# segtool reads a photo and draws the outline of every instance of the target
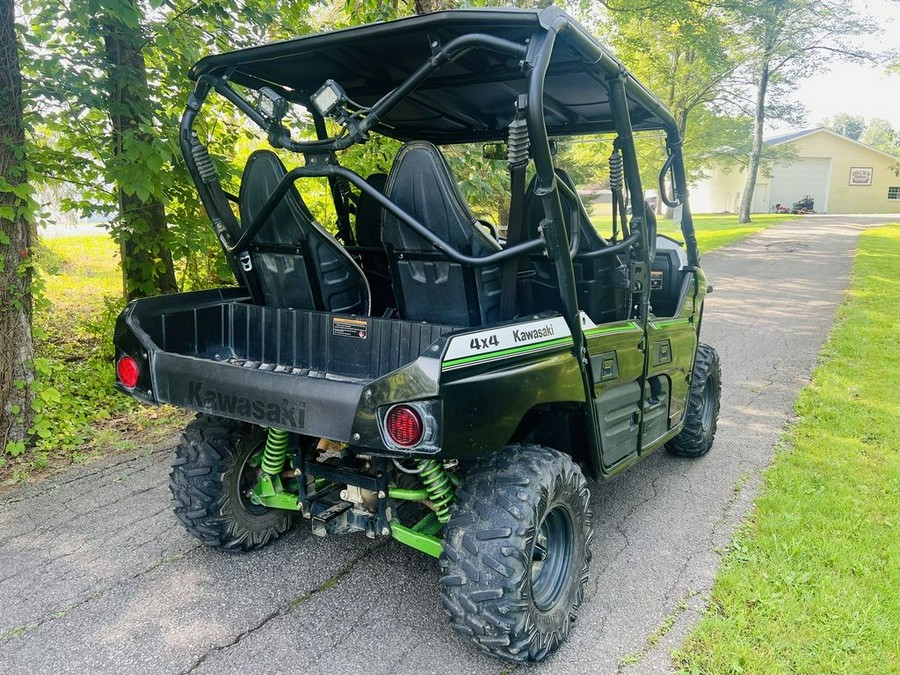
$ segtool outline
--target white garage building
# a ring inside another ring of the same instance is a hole
[[[752,205],[752,213],[772,212],[777,204],[790,205],[808,195],[813,196],[816,211],[822,213],[900,213],[900,159],[824,128],[816,128],[782,135],[766,140],[767,147],[791,144],[796,156],[791,162],[772,166],[768,176],[761,170],[756,183]],[[697,213],[738,212],[747,173],[735,162],[717,166],[708,172],[710,176],[693,187],[691,193],[691,208]]]

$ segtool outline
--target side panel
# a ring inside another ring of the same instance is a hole
[[[440,397],[442,405],[441,453],[449,457],[468,457],[498,450],[507,443],[526,414],[535,406],[554,403],[584,403],[584,393],[578,363],[572,353],[572,338],[566,322],[559,316],[549,315],[529,320],[454,334],[449,339],[440,364]]]
[[[570,402],[584,403],[584,393],[577,361],[569,350],[503,363],[502,367],[477,367],[454,373],[452,379],[446,374],[441,386],[444,428],[442,450],[448,457],[464,457],[495,451],[507,443],[526,413],[534,406],[547,403]]]
[[[665,432],[681,424],[690,388],[690,378],[698,339],[696,322],[700,316],[698,310],[705,292],[705,277],[693,271],[684,271],[681,285],[680,298],[674,317],[652,319],[648,324],[647,340],[649,348],[647,386],[644,417],[650,415],[662,387],[667,388],[669,398],[668,423],[664,429],[645,427],[642,444],[644,450],[652,449],[658,440]]]
[[[648,328],[648,339],[650,350],[650,359],[648,381],[654,378],[667,379],[671,398],[668,417],[671,426],[678,424],[683,416],[690,385],[689,379],[692,368],[697,341],[695,326],[689,318],[669,321],[651,322]],[[654,438],[644,438],[644,446],[651,442]]]
[[[631,381],[618,386],[606,389],[595,401],[598,422],[600,426],[600,434],[602,451],[601,455],[604,467],[610,467],[637,452],[639,430],[640,394],[641,390],[639,382]]]
[[[587,347],[590,359],[594,382],[595,405],[600,428],[601,454],[604,471],[638,452],[640,410],[642,397],[640,381],[643,374],[643,352],[638,350],[643,338],[643,330],[636,321],[623,321],[586,329]]]

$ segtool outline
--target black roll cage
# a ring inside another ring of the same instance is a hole
[[[493,265],[544,248],[559,272],[561,298],[574,335],[578,311],[572,259],[618,254],[639,243],[648,264],[651,245],[643,245],[647,238],[643,193],[636,157],[628,103],[631,99],[663,121],[668,155],[659,175],[661,199],[670,207],[682,206],[681,226],[691,266],[697,266],[699,257],[687,196],[688,192],[681,151],[681,140],[675,120],[659,100],[636,82],[618,62],[613,59],[563,12],[551,7],[540,14],[541,26],[525,45],[481,32],[462,35],[448,42],[399,85],[377,101],[359,121],[354,133],[308,141],[294,141],[280,123],[270,121],[228,84],[230,75],[200,74],[180,122],[180,147],[201,199],[215,223],[224,221],[210,188],[202,178],[192,151],[194,122],[211,89],[230,101],[268,134],[271,145],[306,155],[307,165],[289,170],[250,225],[243,228],[236,241],[226,229],[216,229],[222,245],[229,254],[245,252],[286,193],[298,179],[310,177],[343,178],[356,186],[453,262],[474,266]],[[572,241],[564,225],[559,189],[571,194],[570,188],[557,180],[542,105],[526,105],[528,129],[537,182],[536,194],[541,198],[545,213],[541,239],[519,243],[484,257],[468,256],[456,250],[408,213],[367,183],[360,175],[331,161],[333,153],[367,140],[367,135],[398,103],[435,72],[474,49],[494,50],[518,57],[527,78],[527,101],[543,101],[544,82],[558,36],[564,33],[597,79],[609,92],[611,108],[624,162],[625,181],[633,204],[638,206],[632,217],[631,234],[622,241],[594,252],[578,254],[579,227],[572,228]],[[664,181],[669,172],[673,177],[674,201],[665,196]],[[295,98],[291,92],[272,84],[272,88],[289,99]]]

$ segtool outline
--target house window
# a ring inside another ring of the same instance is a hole
[[[888,200],[900,200],[900,186],[893,186],[888,188]]]

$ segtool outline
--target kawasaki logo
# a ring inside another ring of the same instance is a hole
[[[514,330],[513,335],[514,341],[518,343],[533,340],[539,338],[544,338],[554,335],[554,327],[548,324],[543,327],[529,330]]]
[[[296,405],[292,404],[286,399],[282,399],[281,403],[272,402],[268,403],[255,399],[227,394],[204,388],[204,384],[191,381],[188,384],[188,404],[194,406],[214,412],[219,412],[266,422],[283,427],[303,428],[305,420],[305,403],[300,402]]]

